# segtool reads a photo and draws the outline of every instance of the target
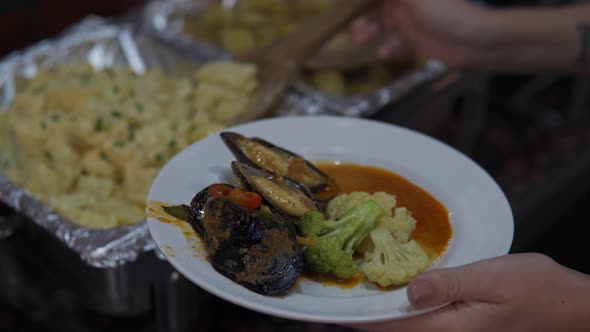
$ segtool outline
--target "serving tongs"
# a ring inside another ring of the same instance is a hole
[[[354,19],[362,14],[374,0],[339,0],[334,8],[321,15],[312,18],[300,25],[296,31],[266,47],[261,48],[240,57],[236,60],[254,63],[258,68],[258,86],[251,97],[247,110],[242,116],[236,119],[236,123],[242,123],[270,115],[272,109],[280,99],[289,82],[301,66],[328,40]]]

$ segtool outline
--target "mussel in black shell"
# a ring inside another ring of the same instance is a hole
[[[338,192],[340,191],[335,181],[304,158],[290,151],[275,145],[263,139],[255,137],[249,138],[234,132],[222,132],[220,135],[225,144],[231,151],[237,160],[255,167],[265,169],[277,175],[290,178],[306,186],[315,194],[327,190],[333,192]]]
[[[318,211],[319,207],[316,203],[313,195],[308,188],[291,179],[273,174],[265,170],[248,165],[234,160],[231,165],[234,174],[239,178],[246,189],[256,192],[261,195],[272,211],[280,214],[284,217],[290,219],[299,219],[305,212],[313,210]]]
[[[264,217],[256,211],[248,209],[222,198],[216,198],[210,197],[206,189],[196,195],[191,202],[189,221],[202,236],[213,267],[228,278],[246,287],[251,290],[264,295],[275,295],[287,291],[297,280],[301,274],[303,266],[301,252],[293,236],[285,226]]]

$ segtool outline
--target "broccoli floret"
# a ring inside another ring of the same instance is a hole
[[[315,272],[322,273],[330,273],[340,279],[348,279],[358,272],[358,268],[351,255],[344,251],[340,242],[336,237],[327,236],[320,239],[306,249],[304,253],[305,255],[307,267]]]
[[[377,222],[385,213],[381,207],[374,201],[370,200],[353,207],[338,219],[322,220],[321,229],[318,236],[312,243],[308,245],[304,252],[307,266],[310,270],[321,273],[330,273],[341,279],[347,279],[358,272],[358,268],[352,257],[355,247],[359,245],[363,238],[373,230]],[[306,218],[305,226],[301,225],[299,230],[303,232],[303,226],[308,234],[317,234],[319,216],[315,215],[311,215]]]
[[[365,253],[364,261],[360,268],[369,280],[377,283],[383,287],[405,284],[413,277],[424,270],[430,265],[430,261],[427,255],[422,249],[419,244],[412,240],[406,243],[401,243],[396,240],[387,229],[378,227],[369,233],[374,245],[374,251]]]
[[[321,232],[323,228],[324,221],[324,217],[322,213],[317,211],[307,211],[301,218],[297,223],[297,226],[301,234],[305,237],[310,238],[314,238],[318,236]]]

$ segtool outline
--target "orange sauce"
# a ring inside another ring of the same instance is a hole
[[[352,277],[346,280],[339,279],[334,276],[327,274],[322,274],[305,271],[300,279],[309,279],[314,281],[320,283],[325,286],[337,286],[342,289],[350,289],[355,287],[364,279],[364,275],[361,273],[356,274]]]

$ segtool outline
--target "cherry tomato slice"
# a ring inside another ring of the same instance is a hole
[[[213,184],[208,187],[208,194],[213,197],[218,198],[223,198],[229,194],[229,193],[235,189],[234,187],[224,184]]]
[[[247,192],[241,191],[238,189],[231,192],[231,193],[225,198],[237,204],[249,209],[255,209],[259,207],[262,201],[262,199],[260,195],[254,192]]]
[[[234,187],[228,185],[222,184],[214,184],[209,187],[208,190],[209,195],[213,197],[225,199],[241,206],[248,209],[255,209],[259,207],[262,203],[262,199],[260,195],[254,192],[246,192]]]

